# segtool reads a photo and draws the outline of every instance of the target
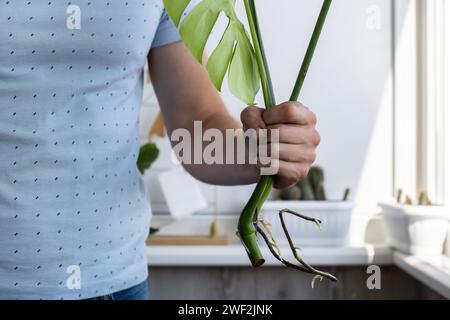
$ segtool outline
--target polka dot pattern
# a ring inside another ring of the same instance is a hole
[[[138,128],[139,108],[142,96],[143,69],[149,49],[179,40],[178,32],[165,13],[161,0],[119,1],[104,1],[0,0],[0,260],[0,299],[80,299],[103,295],[128,288],[142,282],[147,276],[145,241],[149,228],[150,209],[144,185],[135,164],[139,147]],[[79,266],[81,273],[81,290],[70,290],[66,284],[70,275],[65,272],[69,266]],[[67,9],[71,6],[79,7],[79,17]],[[79,23],[79,29],[67,27]]]

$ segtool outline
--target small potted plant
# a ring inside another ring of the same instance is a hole
[[[345,245],[350,226],[353,203],[349,201],[350,189],[347,187],[341,200],[328,200],[326,195],[324,170],[320,167],[316,167],[311,168],[307,177],[292,187],[281,191],[280,195],[278,200],[271,201],[267,201],[262,209],[263,218],[271,227],[272,231],[275,236],[283,233],[282,227],[274,215],[276,208],[284,207],[288,207],[295,211],[306,215],[315,217],[322,222],[319,229],[315,224],[309,224],[290,216],[286,216],[286,223],[295,242],[302,246],[327,247],[337,247]]]
[[[380,204],[382,211],[382,216],[386,232],[387,240],[390,246],[405,253],[417,255],[439,255],[443,253],[443,248],[448,229],[449,215],[449,210],[447,207],[436,205],[430,200],[426,191],[421,192],[416,203],[407,195],[403,196],[403,192],[400,188],[397,192],[396,200],[391,203],[384,203]]]

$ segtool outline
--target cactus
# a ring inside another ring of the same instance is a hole
[[[312,188],[314,195],[314,200],[319,201],[325,201],[326,199],[324,184],[324,182],[325,178],[323,169],[320,167],[312,167],[309,172],[308,179]]]
[[[350,188],[346,188],[344,192],[343,198],[342,201],[348,201],[350,194],[351,190]]]
[[[404,198],[403,196],[404,194],[403,189],[397,189],[396,194],[396,200],[398,204],[410,205],[414,205],[414,203],[413,199],[409,195],[405,194]],[[425,190],[424,190],[420,192],[418,197],[417,198],[417,205],[422,206],[432,206],[434,205],[432,201],[430,199],[427,191]]]
[[[295,186],[282,190],[280,198],[283,200],[294,201],[298,200],[305,201],[325,201],[327,200],[325,188],[325,176],[324,171],[321,167],[315,166],[310,169],[308,176],[299,182]],[[348,201],[350,196],[351,189],[346,187],[343,197],[342,201]]]
[[[424,190],[424,191],[421,192],[418,199],[418,205],[423,206],[431,206],[433,205],[428,195],[428,192]]]
[[[402,190],[401,188],[397,190],[396,195],[396,199],[397,203],[401,203],[402,202],[403,194],[403,188]]]
[[[282,190],[281,195],[281,200],[293,201],[300,200],[301,200],[302,195],[302,191],[298,185],[296,185],[294,186],[284,190]]]
[[[323,201],[327,200],[325,190],[324,184],[325,178],[324,172],[322,168],[316,166],[311,168],[309,173],[307,177],[301,181],[298,185],[302,192],[301,200],[316,201]]]
[[[307,177],[303,179],[296,185],[300,188],[301,192],[301,195],[300,200],[307,201],[313,201],[315,200],[315,196],[314,191],[311,185],[309,177]]]

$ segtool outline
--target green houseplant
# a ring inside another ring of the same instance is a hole
[[[289,188],[282,190],[280,195],[280,199],[286,201],[328,201],[325,188],[325,175],[324,170],[318,166],[314,166],[310,168],[308,176],[304,179],[299,182],[295,185]],[[351,192],[350,188],[346,188],[343,194],[342,201],[348,201]]]
[[[230,91],[238,98],[248,105],[254,104],[256,94],[262,89],[266,109],[276,105],[272,82],[259,25],[256,7],[254,0],[243,0],[250,30],[250,36],[235,12],[236,0],[204,0],[199,2],[180,24],[182,16],[191,0],[164,0],[165,8],[175,24],[179,28],[180,34],[186,46],[196,59],[201,63],[205,46],[221,12],[228,18],[228,25],[218,45],[211,55],[206,67],[211,80],[219,91],[227,73]],[[282,215],[287,213],[315,223],[320,226],[320,221],[286,209],[279,211],[279,217],[293,254],[299,264],[290,262],[282,258],[280,250],[267,225],[258,218],[262,206],[273,188],[274,182],[274,176],[262,176],[246,206],[241,213],[238,225],[238,235],[241,240],[254,267],[262,266],[265,261],[258,244],[257,235],[261,235],[273,255],[281,262],[288,267],[310,273],[320,278],[325,277],[336,282],[335,276],[315,269],[302,260],[297,249],[291,239]],[[324,0],[322,8],[315,27],[296,82],[289,101],[296,101],[299,96],[324,25],[332,0]]]
[[[147,142],[149,143],[143,144],[140,148],[140,149],[137,161],[137,167],[141,174],[144,174],[146,170],[148,170],[157,158],[159,154],[159,151],[155,143],[149,142]]]

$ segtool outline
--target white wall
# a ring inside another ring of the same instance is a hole
[[[322,143],[318,152],[319,156],[317,163],[326,169],[328,194],[330,198],[340,198],[347,185],[352,188],[353,198],[361,209],[372,208],[378,200],[390,198],[392,191],[393,136],[392,129],[393,100],[392,85],[392,59],[391,0],[334,0],[326,26],[300,100],[317,113],[319,120],[319,130],[322,136]],[[318,0],[258,0],[257,4],[266,48],[273,76],[277,98],[280,103],[289,97],[315,21],[322,2]],[[217,193],[217,206],[220,211],[239,212],[252,191],[251,187],[224,188],[220,187]],[[170,166],[170,162],[164,154],[146,178],[149,184],[155,209],[165,203],[153,177],[158,171]],[[148,98],[144,104],[142,121],[146,128],[142,130],[143,138],[154,114],[157,106],[154,98]],[[237,116],[244,106],[230,95],[225,88],[222,96],[232,112]],[[215,202],[213,187],[203,186],[210,203]],[[218,41],[224,20],[212,37],[212,46]]]

